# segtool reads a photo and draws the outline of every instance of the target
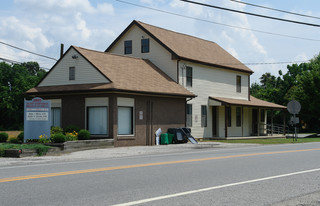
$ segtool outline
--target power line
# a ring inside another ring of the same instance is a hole
[[[304,61],[295,61],[279,62],[267,62],[261,63],[263,62],[257,63],[244,63],[242,64],[249,65],[264,65],[279,64],[290,64],[301,63],[308,62],[311,60],[308,60]]]
[[[267,34],[276,36],[280,36],[290,38],[298,39],[302,40],[315,41],[320,41],[319,39],[314,39],[302,37],[293,36],[289,35],[276,33],[264,31],[253,29],[243,27],[235,26],[217,22],[207,20],[193,17],[188,16],[171,12],[166,11],[154,8],[141,5],[121,0],[116,0],[116,1],[130,5],[147,9],[155,11],[164,13],[181,17],[195,20],[218,25],[225,26],[233,28],[245,30],[250,31]]]
[[[53,60],[58,61],[57,59],[47,56],[33,52],[27,50],[14,46],[7,43],[3,42],[0,41],[1,44],[14,48],[25,52],[30,53],[34,55],[35,55],[46,58]]]
[[[13,64],[24,64],[21,62],[17,61],[5,58],[0,57],[0,61],[1,59],[2,61],[7,62]],[[39,68],[49,71],[50,69],[49,68],[41,67]]]
[[[279,18],[270,16],[263,15],[247,12],[237,10],[233,9],[225,8],[226,7],[221,7],[213,5],[207,4],[202,3],[188,0],[179,0],[181,1],[193,4],[195,4],[207,7],[224,10],[226,11],[239,13],[249,15],[263,18],[267,18],[269,19],[281,21],[298,24],[309,26],[320,27],[320,25],[319,24],[315,24],[303,22],[286,19]]]
[[[289,14],[299,16],[311,18],[318,19],[320,19],[320,17],[319,17],[308,15],[292,12],[287,11],[273,8],[259,5],[254,4],[241,1],[237,0],[229,0],[237,3],[238,3],[247,5],[260,8],[276,11]]]

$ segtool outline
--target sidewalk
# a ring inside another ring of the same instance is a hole
[[[189,143],[183,144],[157,145],[159,146],[143,146],[123,147],[119,147],[102,149],[98,149],[79,151],[65,154],[53,155],[31,157],[17,158],[0,158],[0,166],[21,165],[25,165],[37,163],[60,162],[96,159],[113,158],[142,155],[150,155],[172,153],[176,153],[192,151],[203,149],[208,150],[212,149],[227,148],[234,148],[243,147],[256,146],[256,144],[237,144],[214,142],[199,142],[199,144],[193,144]]]

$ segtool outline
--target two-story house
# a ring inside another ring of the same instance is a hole
[[[214,42],[183,34],[161,28],[137,21],[133,21],[106,50],[106,52],[137,57],[150,60],[180,85],[181,85],[198,96],[187,102],[186,109],[186,126],[192,128],[192,134],[198,138],[206,137],[207,138],[214,137],[223,138],[266,134],[267,109],[286,109],[283,106],[260,100],[250,96],[250,75],[254,72]]]

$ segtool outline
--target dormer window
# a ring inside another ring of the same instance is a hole
[[[124,54],[132,54],[132,40],[126,40],[128,41],[124,41]]]
[[[149,51],[149,39],[141,39],[141,53],[148,53]]]
[[[75,67],[69,67],[69,80],[75,80]]]

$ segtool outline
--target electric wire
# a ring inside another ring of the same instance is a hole
[[[25,49],[20,48],[4,42],[0,41],[0,45],[1,44],[17,49],[31,54],[46,58],[53,60],[58,61],[57,59],[47,56],[33,52],[29,51]]]
[[[245,30],[254,32],[272,35],[276,36],[280,36],[290,38],[304,40],[310,41],[314,41],[319,42],[320,40],[320,39],[316,39],[301,37],[283,34],[276,33],[265,31],[253,29],[242,27],[231,25],[213,21],[211,21],[199,18],[189,16],[175,13],[159,9],[141,5],[125,1],[121,0],[114,0],[125,4],[126,4],[134,6],[151,10],[155,11],[172,15],[181,17],[195,20],[214,24],[228,27],[232,28]]]
[[[320,19],[320,17],[319,17],[308,15],[303,14],[294,12],[287,11],[279,9],[263,6],[254,4],[241,1],[237,0],[230,0],[230,1],[238,3],[247,5],[260,8],[271,10],[275,11],[289,14],[299,16],[311,18],[318,19]]]
[[[185,2],[202,6],[218,9],[227,11],[232,12],[234,12],[249,15],[257,17],[265,18],[275,20],[292,23],[299,24],[303,25],[316,27],[320,27],[320,25],[318,24],[314,24],[305,22],[297,21],[286,19],[279,18],[270,16],[263,15],[247,12],[242,11],[238,10],[232,9],[227,8],[213,5],[203,3],[187,0],[179,0]]]

